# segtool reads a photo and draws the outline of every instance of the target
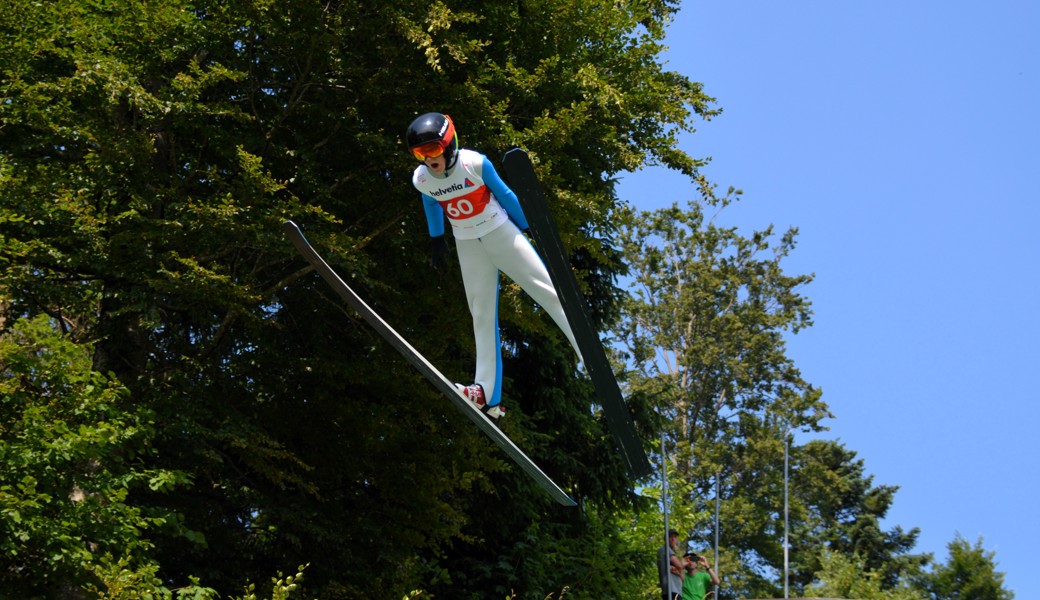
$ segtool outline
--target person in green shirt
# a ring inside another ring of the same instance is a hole
[[[708,587],[709,581],[713,588],[719,585],[720,581],[709,565],[706,558],[692,553],[686,553],[683,562],[685,573],[682,585],[682,600],[704,600],[708,593]]]

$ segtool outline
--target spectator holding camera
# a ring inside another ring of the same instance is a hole
[[[718,576],[710,567],[705,557],[699,556],[694,553],[686,553],[683,559],[685,573],[683,574],[681,600],[704,600],[709,592],[709,582],[713,591],[720,583]]]

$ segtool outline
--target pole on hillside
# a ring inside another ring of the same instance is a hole
[[[715,571],[718,572],[719,548],[719,527],[720,505],[720,496],[721,490],[720,477],[720,473],[717,472],[716,477],[715,515],[714,530],[714,553]]]
[[[662,505],[664,520],[664,544],[667,549],[667,554],[670,562],[671,550],[669,543],[668,501],[668,494],[667,487],[668,485],[666,473],[666,460],[665,437],[664,431],[662,429],[661,438],[661,467],[662,489]]]
[[[784,597],[786,600],[789,596],[789,544],[788,531],[789,525],[788,482],[789,448],[790,429],[786,429],[784,436]]]

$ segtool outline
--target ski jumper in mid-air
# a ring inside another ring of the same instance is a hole
[[[472,150],[459,148],[454,126],[449,116],[438,113],[427,113],[415,119],[408,128],[406,138],[411,154],[421,163],[413,172],[412,183],[421,194],[432,242],[431,264],[436,268],[443,267],[447,251],[444,222],[446,217],[452,228],[469,309],[472,317],[476,351],[476,367],[473,385],[455,384],[461,393],[486,414],[497,419],[505,414],[501,396],[502,364],[498,316],[499,272],[505,273],[535,300],[555,321],[580,357],[575,339],[547,270],[522,230],[526,230],[528,225],[516,195],[504,182],[486,156]]]

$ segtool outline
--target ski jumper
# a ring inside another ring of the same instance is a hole
[[[413,185],[421,194],[431,238],[444,235],[444,216],[449,220],[455,240],[467,301],[472,318],[476,352],[475,382],[483,387],[489,407],[501,403],[502,363],[498,316],[499,272],[503,272],[514,281],[546,311],[561,329],[577,353],[577,345],[550,277],[541,259],[522,232],[528,225],[516,195],[503,181],[486,156],[468,149],[460,149],[455,164],[438,176],[422,164],[413,172]]]

